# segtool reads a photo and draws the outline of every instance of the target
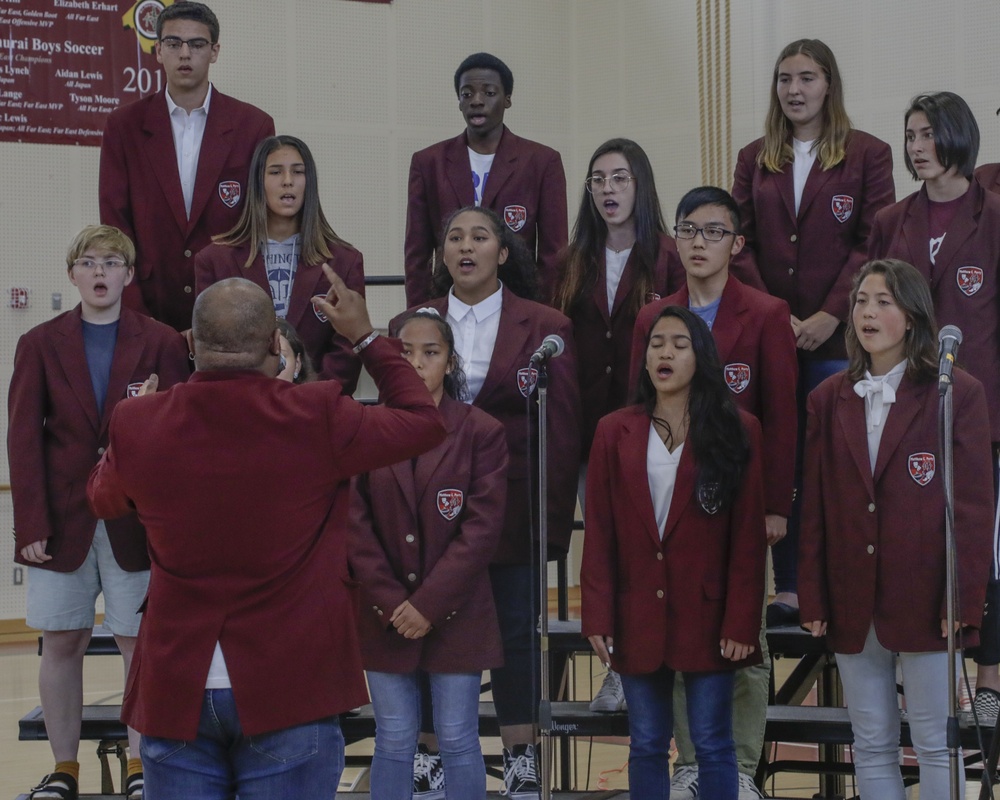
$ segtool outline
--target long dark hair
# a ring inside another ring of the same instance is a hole
[[[395,336],[399,338],[406,324],[415,319],[427,320],[433,322],[437,327],[447,347],[451,371],[444,376],[443,387],[446,394],[453,399],[463,402],[468,396],[467,378],[461,363],[461,358],[457,353],[455,347],[454,333],[449,323],[433,308],[418,308],[407,312],[401,317],[395,328]]]
[[[276,324],[278,331],[288,342],[294,354],[299,357],[301,364],[299,371],[293,376],[293,383],[300,384],[317,380],[317,374],[313,363],[300,336],[292,325],[286,319],[278,318]]]
[[[700,504],[711,513],[731,505],[738,493],[750,454],[749,440],[725,380],[713,336],[704,321],[686,308],[679,306],[666,306],[654,321],[646,338],[647,352],[653,329],[661,319],[673,317],[682,321],[688,329],[695,357],[695,371],[690,386],[688,404],[689,427],[687,441],[692,448],[697,470],[696,492]],[[636,399],[652,420],[657,400],[657,394],[647,370],[640,370]]]
[[[633,139],[615,138],[600,145],[592,156],[588,165],[587,176],[591,175],[595,161],[607,153],[620,153],[627,161],[636,186],[635,204],[632,214],[635,222],[636,236],[630,263],[635,279],[627,301],[630,312],[636,315],[649,294],[654,291],[654,267],[659,254],[660,234],[666,230],[650,161],[642,148]],[[594,196],[584,186],[576,221],[570,242],[565,252],[563,274],[555,299],[556,308],[570,316],[574,307],[585,296],[593,291],[599,273],[598,260],[603,258],[607,236],[607,225],[597,209]]]
[[[906,375],[916,383],[933,380],[938,374],[938,330],[929,286],[923,275],[909,263],[896,259],[880,259],[867,262],[854,277],[850,297],[851,314],[845,332],[846,347],[849,359],[847,374],[849,379],[856,382],[864,379],[866,370],[870,369],[871,357],[860,343],[853,322],[853,311],[861,283],[871,274],[882,275],[889,291],[909,324],[904,336],[904,352],[907,364]]]
[[[535,261],[523,240],[511,231],[494,211],[488,208],[473,206],[465,206],[455,211],[447,218],[442,229],[441,242],[446,240],[448,231],[456,217],[465,212],[474,212],[480,214],[497,237],[501,247],[507,249],[508,255],[506,262],[498,267],[498,277],[509,290],[523,299],[536,300],[537,292],[537,277]],[[432,296],[437,297],[445,296],[453,284],[453,280],[443,259],[443,244],[436,253],[432,285]]]

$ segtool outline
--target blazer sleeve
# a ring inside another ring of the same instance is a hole
[[[807,423],[804,462],[802,516],[799,538],[798,567],[798,591],[800,606],[800,617],[803,623],[830,620],[829,594],[826,563],[826,546],[824,478],[824,464],[826,456],[823,451],[826,438],[824,428],[832,413],[832,408],[822,406],[814,391],[807,399]]]
[[[992,452],[989,419],[984,387],[977,381],[970,381],[970,387],[954,410],[954,456],[955,472],[954,489],[955,499],[954,534],[956,547],[959,595],[961,606],[956,612],[960,622],[976,627],[980,625],[992,560],[994,499],[993,482],[987,478],[992,474]],[[946,598],[941,598],[941,619],[947,619]]]
[[[49,512],[49,499],[47,495],[46,464],[44,437],[46,409],[48,403],[44,364],[35,337],[22,336],[16,348],[9,390],[7,443],[9,468],[14,514],[15,554],[29,544],[51,538],[53,534]]]
[[[549,362],[550,391],[548,395],[548,508],[550,554],[562,555],[568,548],[575,517],[579,476],[581,407],[572,324],[567,317],[557,332],[566,344],[565,353]]]
[[[199,251],[195,256],[194,262],[195,280],[195,297],[199,295],[210,286],[217,282],[213,252],[215,248],[209,245]]]
[[[316,365],[322,379],[334,379],[340,382],[346,395],[352,395],[357,387],[359,377],[361,370],[361,360],[353,351],[351,343],[338,333],[334,333],[326,353],[322,354],[321,363]],[[340,276],[349,288],[365,297],[365,279],[363,257],[360,251],[353,251],[353,256],[342,271],[339,271]]]
[[[116,439],[117,424],[125,404],[119,404],[115,409],[112,416],[109,431],[109,445],[89,476],[87,494],[91,510],[98,519],[116,519],[134,511],[134,506],[128,496],[117,468],[114,443]],[[128,405],[129,409],[135,408],[136,402],[143,398],[134,398]]]
[[[137,242],[132,214],[128,167],[121,127],[113,114],[106,124],[102,139],[99,172],[99,216],[102,224],[118,227],[134,244]],[[151,315],[143,299],[138,280],[134,280],[123,289],[123,305],[147,316]],[[138,258],[142,258],[144,254],[138,253]]]
[[[633,329],[630,356],[630,363],[628,387],[630,396],[636,389],[641,371],[644,367],[646,341],[653,315],[652,309],[654,305],[646,305],[639,311]]]
[[[424,303],[430,296],[430,262],[434,247],[435,236],[434,223],[429,217],[429,204],[427,198],[427,186],[418,152],[411,159],[407,190],[408,194],[404,248],[404,265],[406,304],[408,308]]]
[[[757,235],[756,226],[756,213],[753,196],[753,175],[757,169],[754,148],[745,146],[738,154],[732,190],[732,195],[739,208],[742,234],[745,238],[745,247],[731,261],[730,270],[742,283],[766,292],[768,291],[760,275],[756,260]]]
[[[759,645],[761,608],[764,600],[766,570],[766,537],[762,467],[762,439],[759,422],[751,414],[740,414],[750,442],[750,459],[744,472],[741,486],[730,513],[731,525],[726,598],[726,605],[721,628],[721,636],[742,644]]]
[[[390,620],[392,613],[409,595],[409,589],[401,583],[395,573],[375,528],[370,490],[369,475],[365,474],[358,477],[352,481],[352,492],[349,516],[349,561],[354,576],[361,584],[361,591],[365,601],[362,613],[376,614],[381,627],[388,629],[392,624]]]
[[[442,556],[434,565],[410,599],[412,605],[435,626],[442,626],[450,613],[463,606],[472,592],[478,590],[478,584],[495,554],[501,536],[506,499],[507,448],[504,427],[497,422],[473,443],[472,473],[459,533],[451,540]]]
[[[794,487],[794,471],[796,456],[798,410],[796,392],[798,376],[798,362],[795,336],[789,321],[791,312],[783,302],[778,309],[767,314],[762,324],[760,348],[761,354],[759,365],[762,386],[761,423],[763,435],[763,469],[767,479],[765,487],[765,505],[767,513],[787,517],[791,515]]]
[[[539,271],[540,297],[545,303],[550,303],[561,278],[561,253],[568,243],[568,218],[565,175],[560,155],[554,150],[545,167],[542,180],[537,222],[536,257]]]
[[[606,419],[599,422],[591,449],[586,484],[585,534],[581,568],[581,600],[582,634],[586,638],[593,635],[614,636],[615,631],[618,561],[615,520],[611,503],[617,489],[611,485],[611,466],[609,461],[615,453],[615,443],[611,441]]]
[[[873,221],[872,228],[866,244],[867,251],[866,256],[868,260],[883,258],[886,256],[891,239],[891,232],[889,229],[888,212],[877,213]]]
[[[895,186],[893,177],[892,154],[889,144],[876,140],[865,148],[863,163],[864,176],[863,193],[860,205],[860,218],[855,232],[858,241],[845,262],[837,280],[824,301],[822,309],[843,322],[850,316],[848,307],[850,290],[854,276],[869,257],[868,239],[870,238],[876,217],[879,211],[895,202]]]

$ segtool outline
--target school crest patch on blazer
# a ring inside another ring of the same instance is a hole
[[[929,484],[933,478],[936,470],[936,461],[934,453],[924,452],[920,452],[909,455],[908,459],[908,466],[909,474],[918,485],[925,486]]]
[[[518,232],[523,228],[526,223],[527,215],[526,207],[522,205],[509,205],[504,208],[503,216],[505,224],[514,232]]]
[[[744,363],[735,362],[725,365],[724,370],[724,376],[727,385],[732,392],[736,394],[742,393],[749,385],[751,378],[751,370],[750,366]]]
[[[138,396],[144,382],[135,382],[128,384],[125,396],[131,398]]]
[[[241,184],[237,181],[221,181],[218,186],[218,190],[220,198],[227,207],[232,208],[238,204],[241,198]]]
[[[979,291],[982,287],[984,279],[984,272],[982,268],[971,266],[963,266],[958,269],[956,275],[956,279],[959,290],[964,294],[971,297]]]
[[[446,520],[450,521],[456,518],[460,513],[464,504],[464,493],[458,489],[442,489],[437,494],[437,507],[439,512]]]
[[[527,398],[531,394],[535,387],[538,375],[538,370],[533,367],[528,367],[517,370],[517,382],[518,388],[522,395]]]
[[[840,194],[841,195],[834,195],[831,199],[831,209],[834,216],[837,221],[844,224],[852,215],[854,204],[854,200],[853,196]]]

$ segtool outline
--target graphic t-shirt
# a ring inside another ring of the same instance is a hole
[[[471,172],[474,190],[474,202],[476,206],[481,206],[486,183],[491,169],[495,154],[480,154],[468,148]]]
[[[287,317],[288,310],[294,277],[297,266],[297,257],[301,250],[300,245],[300,234],[296,234],[281,242],[268,239],[264,255],[265,268],[272,295],[276,316],[283,319]]]

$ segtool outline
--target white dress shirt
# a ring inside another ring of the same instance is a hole
[[[671,453],[651,421],[648,440],[646,464],[649,488],[659,537],[663,539],[665,523],[668,517],[676,480],[678,468],[684,445],[680,445]]]
[[[896,398],[896,392],[905,373],[907,362],[903,360],[883,376],[872,376],[867,370],[864,379],[854,385],[854,392],[865,400],[865,408],[870,464],[873,474],[882,435],[887,417]]]
[[[200,151],[206,126],[212,92],[212,87],[210,83],[203,105],[189,113],[173,101],[168,88],[165,92],[175,147],[178,169],[185,206],[186,216],[190,218],[195,182]]]
[[[447,319],[454,332],[456,349],[466,375],[469,394],[467,402],[472,403],[483,386],[491,361],[498,333],[502,303],[502,283],[497,291],[475,305],[467,305],[455,296],[453,288],[449,291]]]

